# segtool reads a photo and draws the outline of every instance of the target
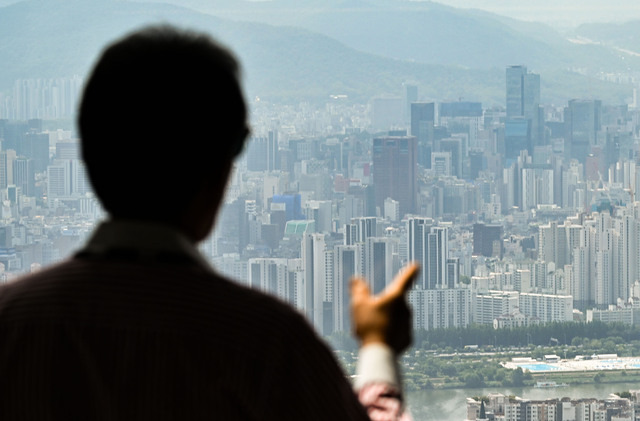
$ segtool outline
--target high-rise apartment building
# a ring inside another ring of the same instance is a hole
[[[333,295],[333,280],[334,272],[332,250],[327,250],[324,234],[311,233],[303,235],[302,242],[303,288],[303,305],[304,311],[318,333],[322,335],[331,334],[334,326]]]
[[[428,273],[428,283],[429,289],[453,287],[457,280],[447,278],[448,272],[447,267],[449,255],[448,228],[444,227],[432,227],[427,240],[428,247],[427,258],[425,269]]]
[[[425,290],[414,289],[410,291],[408,299],[413,311],[413,325],[414,329],[422,329],[426,330],[459,327],[465,327],[469,325],[471,313],[471,290],[464,288]]]
[[[26,119],[40,118],[47,119],[57,119],[72,116],[76,111],[78,98],[82,89],[83,83],[82,79],[77,76],[69,78],[45,79],[20,79],[15,82],[13,93],[13,108],[10,117],[21,120]]]
[[[377,237],[377,218],[373,217],[359,217],[352,219],[350,224],[345,225],[345,237],[344,235],[345,245],[353,245],[366,242],[367,238],[373,237]]]
[[[340,245],[335,247],[334,270],[334,292],[333,296],[335,328],[336,331],[349,332],[351,329],[350,306],[350,279],[356,274],[357,250],[357,246]]]
[[[459,260],[449,256],[448,227],[433,226],[433,219],[412,217],[407,220],[406,228],[407,232],[407,254],[408,260],[418,262],[422,268],[415,285],[416,289],[442,289],[457,288],[459,281]]]
[[[416,217],[407,219],[407,252],[408,260],[417,262],[421,265],[421,269],[415,282],[415,287],[421,289],[429,289],[428,278],[429,272],[426,267],[428,252],[428,236],[434,221],[430,218],[420,218]]]
[[[369,284],[369,287],[373,294],[377,294],[383,291],[386,286],[391,282],[395,273],[393,262],[393,239],[382,237],[371,237],[366,240],[364,252],[365,252],[365,270],[364,274]]]

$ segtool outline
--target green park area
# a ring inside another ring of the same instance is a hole
[[[399,362],[403,373],[404,386],[406,390],[497,387],[516,387],[533,386],[542,381],[572,384],[631,382],[640,382],[640,369],[579,371],[535,373],[519,368],[507,368],[502,365],[514,358],[529,358],[543,362],[545,355],[556,355],[565,360],[571,360],[579,356],[590,356],[600,354],[615,354],[621,357],[640,356],[640,331],[638,327],[597,323],[561,323],[525,329],[495,330],[482,326],[463,329],[447,329],[414,333],[414,346],[405,353]],[[357,357],[357,346],[345,335],[328,338],[347,373],[353,376]],[[469,338],[479,340],[470,343]]]

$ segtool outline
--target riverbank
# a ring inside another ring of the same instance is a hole
[[[607,384],[603,383],[575,384],[567,387],[553,388],[519,387],[486,387],[470,389],[436,389],[405,392],[408,408],[416,421],[463,421],[466,417],[466,398],[476,396],[485,396],[491,393],[499,393],[518,396],[524,399],[539,400],[568,397],[572,399],[587,398],[605,399],[612,393],[640,388],[640,384],[635,377],[627,382]]]
[[[573,372],[559,372],[532,374],[534,380],[534,384],[540,381],[552,381],[559,384],[564,383],[569,385],[590,384],[595,384],[599,383],[604,384],[636,382],[640,389],[640,370],[601,370],[597,371]]]
[[[404,355],[401,361],[405,390],[460,389],[487,387],[505,388],[510,387],[531,387],[540,381],[553,381],[557,383],[580,384],[615,383],[630,381],[640,381],[640,357],[628,355],[586,360],[578,358],[563,359],[555,362],[534,359],[532,350],[510,350],[488,353],[456,353],[442,354],[430,353],[420,350]],[[541,351],[536,347],[535,352]]]
[[[640,389],[640,370],[598,370],[597,371],[573,372],[524,373],[521,379],[521,383],[515,384],[513,377],[509,378],[500,377],[496,380],[480,379],[481,383],[474,383],[465,378],[442,377],[429,379],[423,383],[424,387],[420,387],[415,373],[405,373],[405,390],[426,390],[475,389],[479,387],[502,389],[512,387],[534,387],[540,382],[554,382],[558,384],[565,384],[569,386],[584,385],[612,384],[635,382]]]

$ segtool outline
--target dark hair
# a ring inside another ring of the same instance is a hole
[[[79,127],[82,144],[82,154],[95,192],[108,212],[115,216],[165,220],[178,216],[205,178],[225,176],[219,172],[241,151],[247,132],[247,112],[239,81],[239,65],[232,53],[204,34],[180,30],[170,26],[153,26],[135,32],[108,46],[103,53],[86,84],[79,112]]]

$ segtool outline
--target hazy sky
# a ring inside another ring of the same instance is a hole
[[[593,22],[622,22],[634,19],[640,19],[640,4],[637,0],[512,0],[436,0],[440,3],[461,8],[476,8],[515,18],[549,23],[555,26],[567,27],[576,26],[582,23]]]
[[[502,15],[524,20],[544,22],[562,29],[574,27],[583,23],[594,22],[622,22],[631,20],[640,19],[640,7],[639,0],[433,0],[436,2],[460,8],[472,8],[484,10]],[[166,2],[186,6],[198,4],[198,0],[156,0],[160,2]],[[21,0],[0,0],[0,7],[15,3]],[[138,0],[147,2],[152,0]],[[407,0],[411,1],[423,1],[421,0]],[[320,4],[323,0],[317,0]],[[252,0],[256,1],[266,1],[264,0]]]

